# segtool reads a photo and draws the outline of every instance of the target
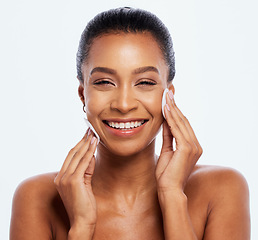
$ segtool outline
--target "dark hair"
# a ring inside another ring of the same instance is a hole
[[[77,64],[77,76],[80,81],[83,82],[83,78],[82,74],[81,69],[82,64],[87,61],[90,49],[94,39],[104,34],[124,32],[125,33],[137,33],[150,32],[156,40],[163,54],[165,61],[169,68],[168,81],[172,81],[174,77],[175,73],[175,59],[172,40],[169,31],[163,23],[158,17],[151,13],[147,11],[139,9],[135,9],[127,7],[122,8],[118,8],[109,10],[101,13],[96,16],[88,23],[81,36],[76,60]]]

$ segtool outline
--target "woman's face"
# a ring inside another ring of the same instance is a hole
[[[94,39],[87,61],[82,67],[82,72],[84,80],[84,84],[79,86],[79,93],[84,100],[88,119],[96,130],[100,137],[102,145],[115,154],[125,156],[131,155],[140,151],[147,147],[155,138],[161,126],[163,120],[161,108],[162,94],[167,85],[168,69],[160,49],[157,43],[150,33],[123,33],[119,34],[110,34]]]

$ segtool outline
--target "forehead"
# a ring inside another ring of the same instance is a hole
[[[95,67],[109,67],[115,69],[131,69],[135,69],[144,66],[153,66],[157,68],[161,71],[167,68],[163,55],[157,42],[154,37],[150,33],[146,32],[147,33],[128,33],[110,34],[106,34],[94,39],[91,47],[90,48],[89,54],[86,65],[83,72],[88,69],[89,70]]]

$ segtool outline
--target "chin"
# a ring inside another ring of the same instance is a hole
[[[103,147],[106,148],[106,152],[107,151],[114,155],[124,157],[129,157],[137,154],[142,153],[146,150],[147,150],[150,145],[155,143],[155,138],[153,138],[150,142],[140,141],[130,140],[132,141],[120,141],[119,143],[107,144],[102,143]]]

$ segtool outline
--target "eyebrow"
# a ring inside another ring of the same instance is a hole
[[[155,72],[159,74],[159,70],[155,67],[151,66],[144,66],[146,67],[141,67],[134,70],[133,73],[134,74],[138,74],[148,72]]]
[[[155,72],[159,74],[159,70],[155,67],[151,66],[144,66],[146,67],[141,67],[134,70],[133,71],[132,73],[135,74],[139,74],[147,72]],[[105,67],[96,67],[90,72],[90,76],[91,75],[96,72],[106,73],[115,75],[117,72],[113,69]]]
[[[116,71],[112,69],[104,67],[96,67],[90,72],[90,76],[91,75],[96,72],[99,72],[111,74],[116,74]]]

